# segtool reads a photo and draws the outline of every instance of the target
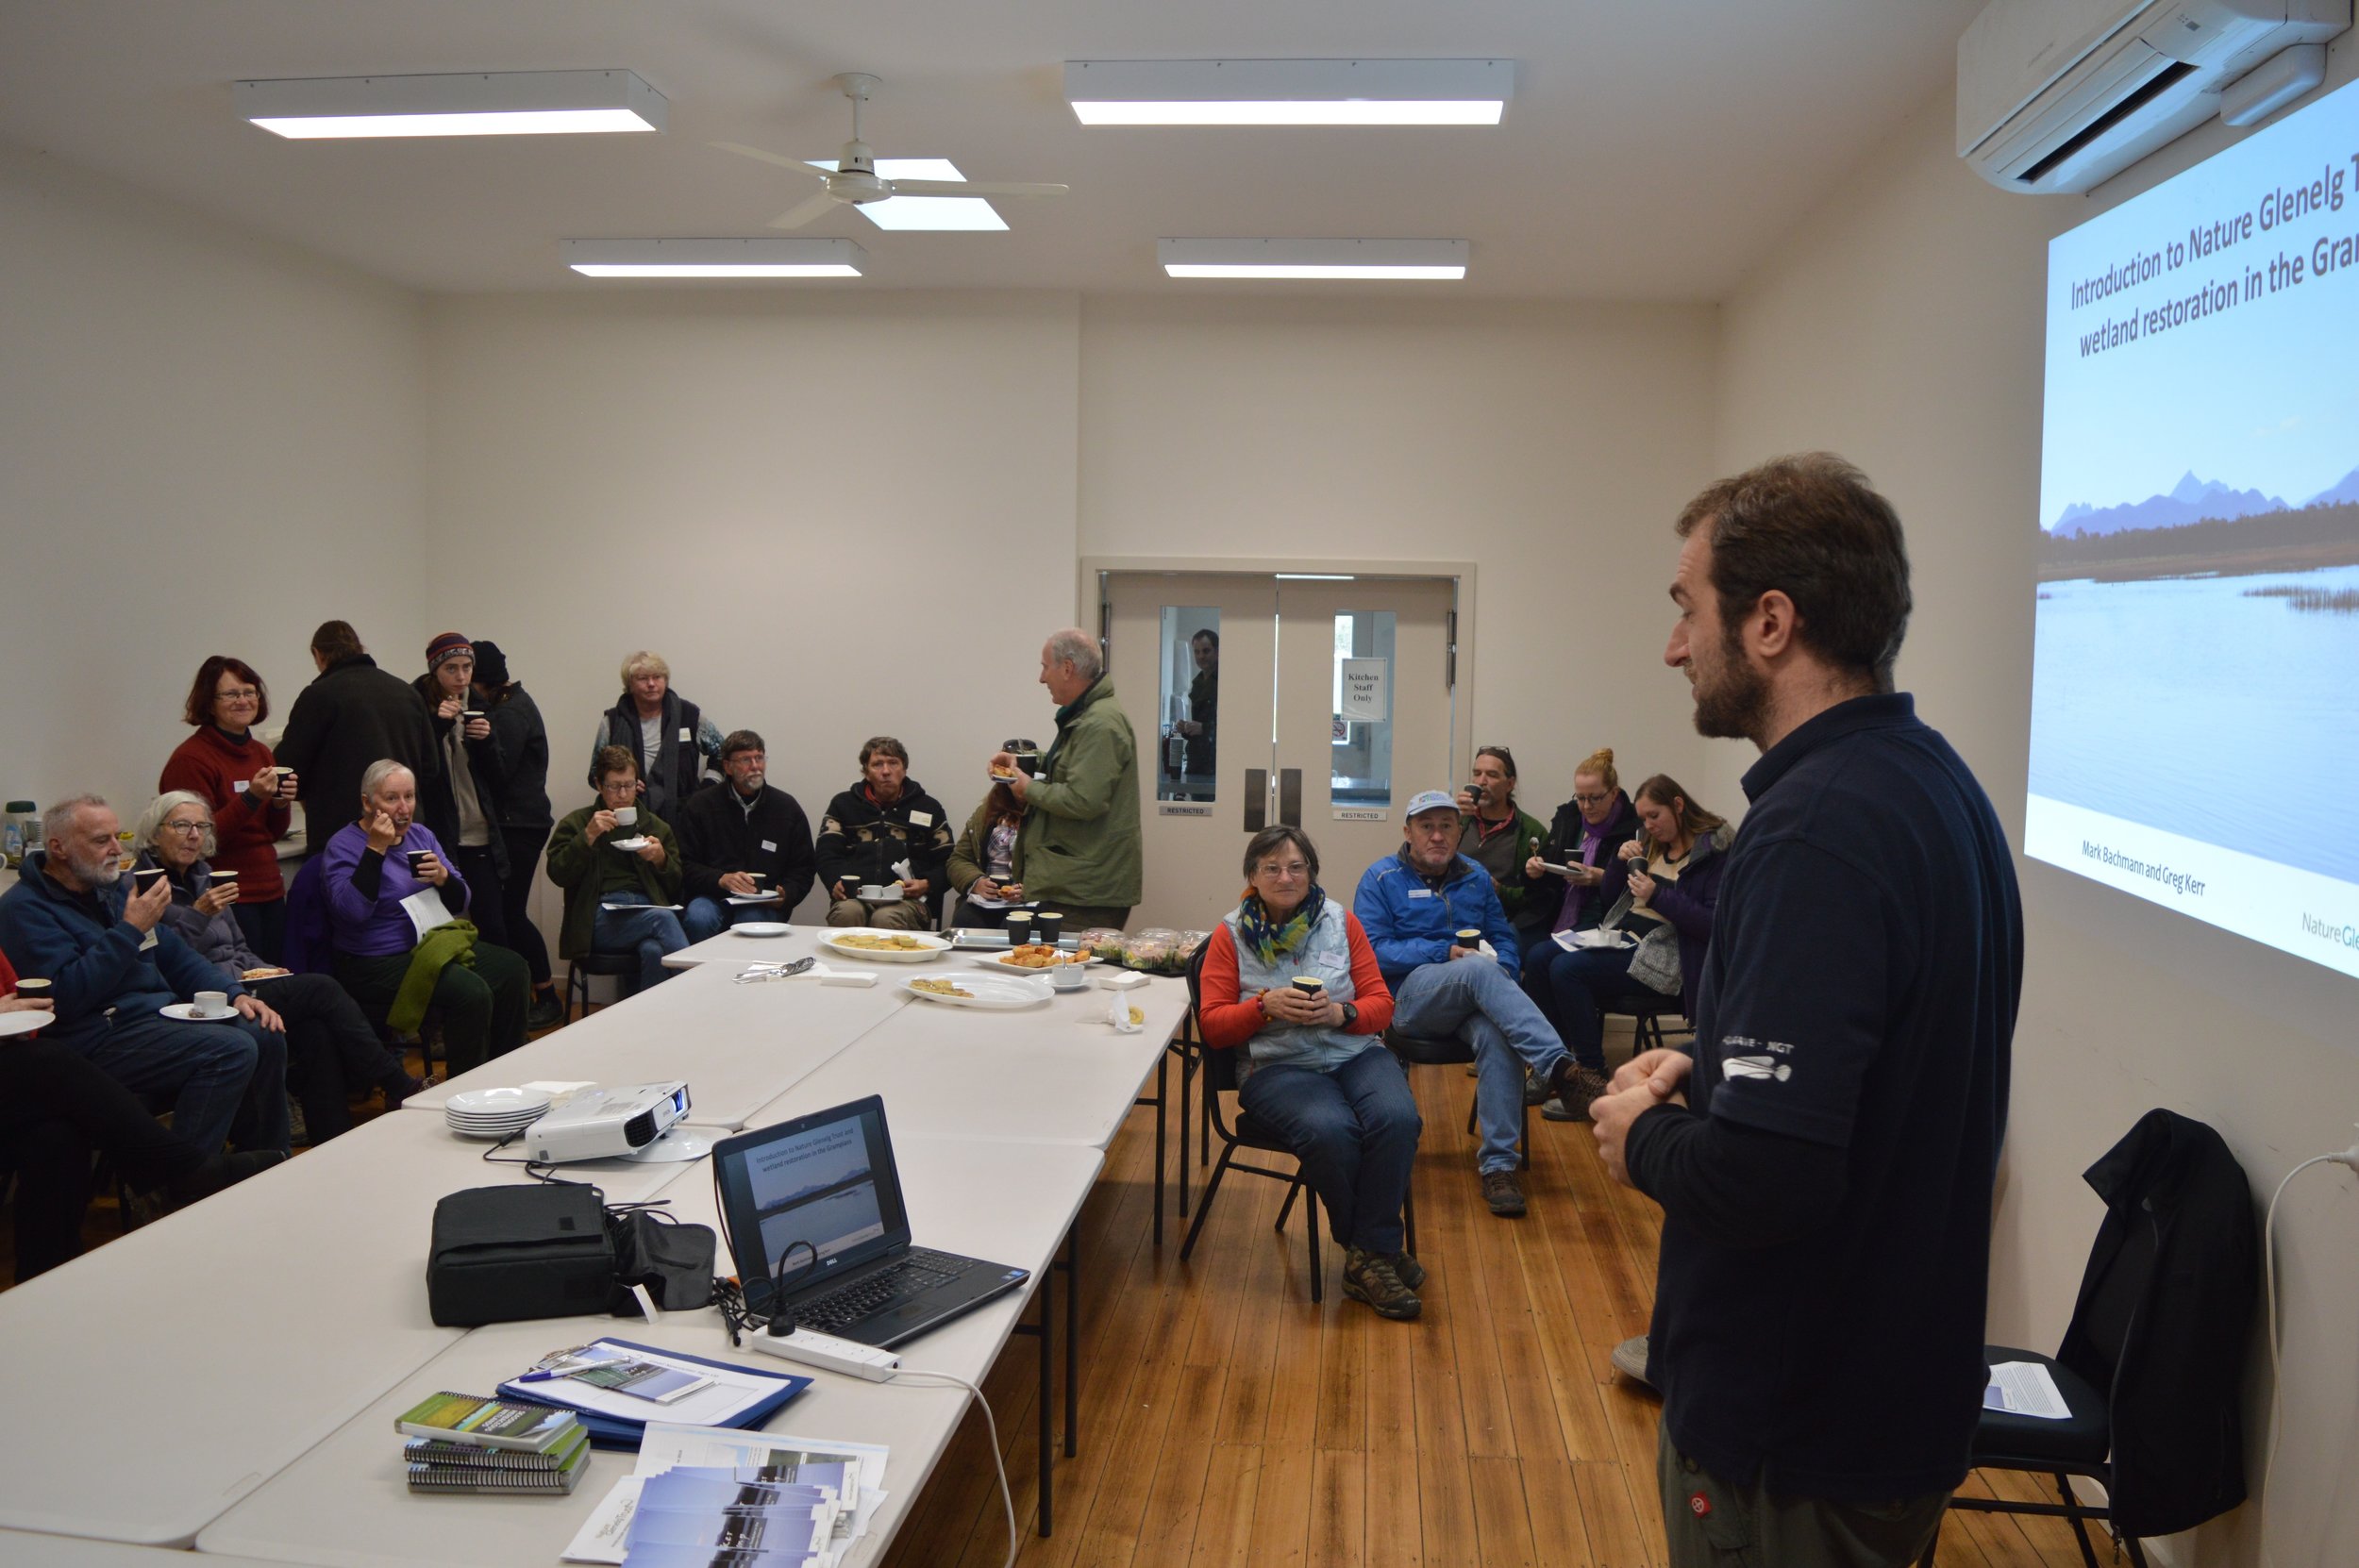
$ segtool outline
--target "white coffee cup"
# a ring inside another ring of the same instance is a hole
[[[231,1011],[227,993],[220,991],[203,991],[193,993],[192,1009],[195,1017],[209,1019],[228,1016]]]
[[[613,809],[613,816],[618,826],[628,827],[634,826],[639,812],[635,807],[627,806]]]

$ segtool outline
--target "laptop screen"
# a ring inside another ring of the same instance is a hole
[[[738,1135],[714,1146],[715,1183],[737,1272],[755,1310],[767,1311],[773,1280],[789,1296],[908,1243],[910,1235],[880,1097],[873,1096]]]

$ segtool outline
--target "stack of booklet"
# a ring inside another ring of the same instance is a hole
[[[417,1493],[571,1493],[588,1466],[590,1431],[572,1412],[536,1404],[444,1392],[433,1395],[396,1418],[396,1428],[410,1440],[404,1446],[409,1489]]]

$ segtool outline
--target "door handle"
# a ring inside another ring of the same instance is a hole
[[[1301,816],[1302,769],[1287,768],[1280,771],[1279,806],[1279,820],[1282,825],[1299,827]]]
[[[1245,772],[1243,825],[1246,832],[1259,832],[1267,826],[1268,773],[1263,769],[1249,769]]]

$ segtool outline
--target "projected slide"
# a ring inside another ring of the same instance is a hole
[[[2359,85],[2351,86],[2050,243],[2036,636],[2026,847],[2032,856],[2345,973],[2359,975]]]

